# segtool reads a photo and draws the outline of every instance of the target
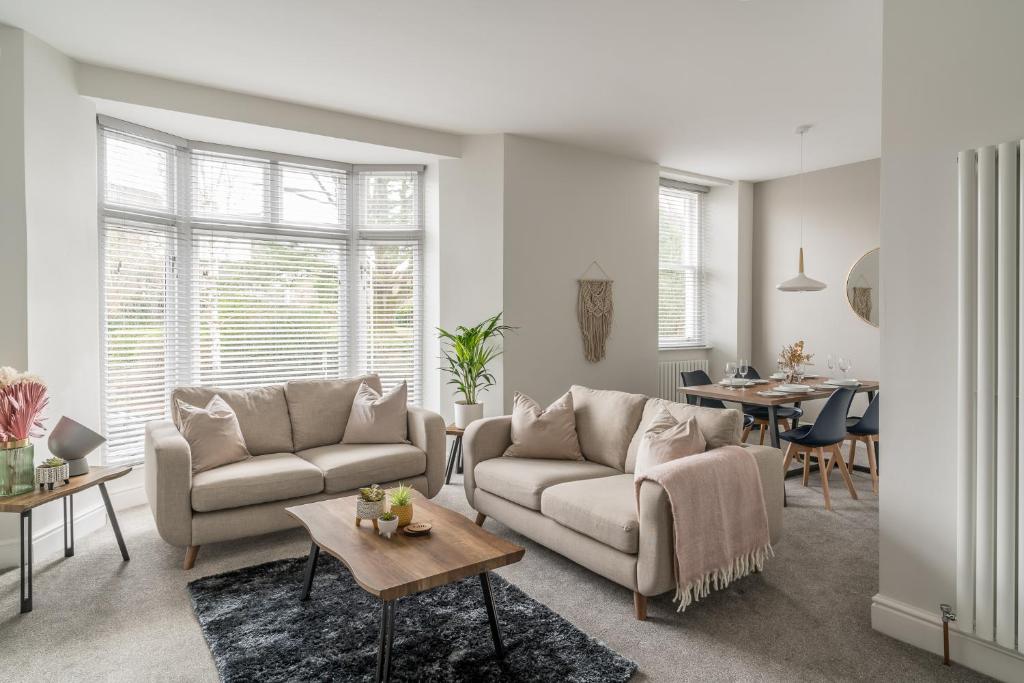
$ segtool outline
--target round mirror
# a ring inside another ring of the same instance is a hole
[[[879,249],[875,248],[864,255],[856,262],[849,272],[846,283],[846,292],[847,300],[853,312],[864,321],[876,327],[879,327]]]

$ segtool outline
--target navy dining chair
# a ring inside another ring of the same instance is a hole
[[[769,412],[767,407],[743,404],[743,410],[745,414],[753,417],[753,424],[759,427],[759,444],[764,446],[765,432],[769,430]],[[777,428],[780,423],[786,431],[793,428],[793,420],[797,420],[805,414],[800,406],[777,406],[776,411]],[[751,380],[762,379],[754,366],[748,366],[748,370],[744,377]],[[743,441],[745,442],[750,430],[749,428],[744,434]]]
[[[712,381],[706,372],[702,370],[695,370],[693,371],[684,371],[680,372],[683,385],[687,387],[694,386],[699,386],[712,384]],[[686,402],[691,405],[697,405],[703,407],[725,409],[726,405],[720,400],[694,396],[687,394],[686,398]]]
[[[838,466],[852,499],[858,499],[850,473],[838,447],[846,440],[847,432],[846,422],[848,411],[855,393],[852,389],[839,388],[832,393],[813,424],[801,426],[780,434],[780,439],[789,442],[784,462],[784,472],[788,469],[795,456],[803,455],[803,485],[807,487],[812,457],[816,458],[821,476],[822,488],[826,510],[832,510],[829,483],[829,475],[834,464]],[[826,461],[825,450],[830,451],[830,457]]]
[[[846,439],[850,441],[850,446],[848,458],[848,469],[853,469],[857,443],[862,441],[866,444],[869,470],[872,482],[872,492],[878,496],[878,481],[877,442],[879,438],[879,393],[876,393],[862,417],[847,417],[847,432]]]

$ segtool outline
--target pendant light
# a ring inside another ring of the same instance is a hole
[[[800,207],[800,238],[799,261],[799,271],[796,276],[777,285],[777,289],[784,291],[819,291],[826,288],[826,284],[808,277],[804,274],[803,231],[804,207],[803,178],[804,170],[803,156],[804,136],[811,127],[810,123],[797,127],[796,132],[800,137],[800,168],[799,185]]]

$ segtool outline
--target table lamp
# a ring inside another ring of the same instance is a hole
[[[99,434],[63,415],[51,433],[48,440],[48,449],[54,455],[62,458],[68,462],[70,476],[75,476],[87,473],[89,469],[89,464],[85,457],[107,440]]]

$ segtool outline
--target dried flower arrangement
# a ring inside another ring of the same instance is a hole
[[[12,367],[0,367],[0,444],[25,442],[30,438],[42,436],[43,421],[41,414],[48,402],[46,384],[38,377],[28,373],[20,373]]]
[[[800,367],[811,362],[813,355],[805,352],[805,343],[802,339],[793,344],[784,346],[778,360],[779,368],[787,374],[787,381],[793,381]]]

